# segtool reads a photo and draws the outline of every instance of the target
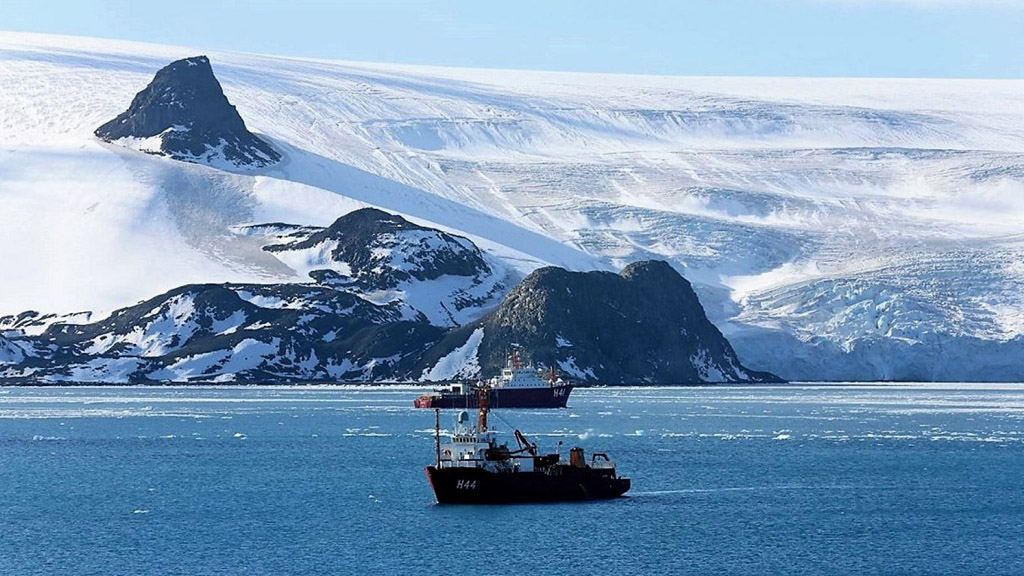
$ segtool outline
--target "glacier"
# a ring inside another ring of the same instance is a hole
[[[97,315],[188,283],[308,282],[304,272],[264,250],[261,236],[237,231],[273,221],[323,227],[359,207],[377,207],[467,238],[520,275],[549,264],[573,270],[614,270],[639,259],[667,259],[692,282],[707,311],[747,366],[792,379],[849,380],[1021,380],[1024,375],[1024,86],[1022,81],[666,77],[459,69],[313,60],[206,51],[226,94],[251,129],[283,154],[279,164],[243,171],[180,163],[100,142],[91,131],[123,110],[161,66],[198,52],[191,48],[17,33],[0,33],[0,260],[6,270],[0,288],[0,316],[30,310],[61,315],[88,310]],[[23,353],[0,340],[7,361]],[[130,336],[132,345],[160,345]]]

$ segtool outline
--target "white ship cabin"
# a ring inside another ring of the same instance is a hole
[[[440,456],[439,463],[441,468],[460,467],[483,468],[493,472],[533,471],[533,459],[529,457],[522,458],[512,455],[507,458],[487,458],[488,449],[497,454],[508,449],[507,444],[498,445],[495,431],[487,428],[481,431],[470,423],[468,413],[461,410],[456,417],[455,427],[449,442],[440,446]]]
[[[433,388],[435,392],[444,393],[451,393],[457,395],[467,395],[474,391],[474,388],[468,383],[457,382],[452,384],[449,386],[442,386]]]
[[[492,387],[516,389],[529,388],[547,388],[555,385],[556,381],[553,371],[546,372],[535,367],[521,362],[517,353],[513,352],[509,357],[499,377],[493,378],[490,383]]]

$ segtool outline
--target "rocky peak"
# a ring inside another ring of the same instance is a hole
[[[400,216],[372,208],[357,210],[339,218],[330,227],[320,230],[302,241],[268,246],[267,250],[275,253],[328,249],[332,261],[347,268],[347,274],[314,274],[316,280],[346,282],[360,287],[377,289],[392,288],[403,282],[434,280],[444,275],[471,277],[491,274],[491,269],[479,249],[468,240],[442,231],[413,224]]]
[[[745,369],[720,331],[709,321],[690,283],[665,262],[648,261],[631,264],[619,274],[608,272],[572,272],[553,267],[538,269],[512,290],[498,308],[478,322],[451,333],[426,360],[427,367],[464,343],[476,329],[484,331],[475,359],[487,377],[503,364],[504,357],[514,345],[525,351],[534,363],[553,366],[573,379],[610,384],[731,382],[774,381],[774,376]]]
[[[95,135],[108,142],[116,142],[151,154],[164,155],[183,161],[213,164],[225,163],[238,167],[262,167],[280,161],[280,154],[264,141],[250,132],[234,106],[230,104],[213,72],[209,59],[205,55],[174,61],[157,72],[148,86],[137,94],[126,111],[96,129]]]
[[[630,263],[620,272],[620,276],[627,279],[639,281],[651,281],[664,280],[678,284],[689,286],[689,282],[677,272],[668,262],[661,260],[647,260]]]

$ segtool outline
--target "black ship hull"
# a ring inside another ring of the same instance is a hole
[[[490,392],[490,408],[564,408],[573,388],[571,384],[530,388],[492,388]],[[478,407],[479,395],[475,390],[465,394],[443,393],[422,396],[416,399],[414,404],[418,408],[436,408],[449,409],[456,408],[469,409]]]
[[[492,504],[594,500],[619,497],[630,489],[630,479],[616,477],[611,470],[559,466],[555,471],[542,471],[497,473],[478,468],[462,467],[438,468],[428,465],[426,472],[438,502],[444,504]]]

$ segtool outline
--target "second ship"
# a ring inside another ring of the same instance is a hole
[[[544,371],[522,363],[517,352],[513,352],[509,357],[499,377],[494,378],[489,381],[476,383],[455,383],[447,387],[437,389],[433,394],[424,394],[415,399],[414,404],[416,408],[478,408],[479,391],[483,388],[489,388],[489,405],[495,408],[564,408],[574,385],[556,378],[554,370]]]
[[[471,426],[467,411],[460,411],[448,444],[441,445],[440,410],[435,410],[435,464],[426,468],[426,474],[439,504],[490,504],[574,501],[617,498],[631,489],[631,479],[618,475],[615,464],[603,453],[593,453],[589,465],[581,446],[570,449],[568,463],[562,461],[560,453],[540,454],[537,449],[518,429],[513,432],[518,448],[511,449],[507,443],[498,444],[495,431],[488,426],[487,419],[489,410],[487,390],[480,387],[477,426]]]

